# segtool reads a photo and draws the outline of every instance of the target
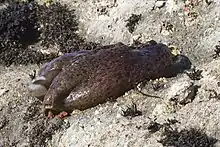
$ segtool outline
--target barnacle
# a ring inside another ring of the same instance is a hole
[[[176,56],[180,54],[181,52],[181,51],[177,46],[173,45],[170,45],[168,46],[172,53],[172,54]]]
[[[122,110],[122,116],[127,117],[128,116],[133,117],[137,116],[142,115],[142,112],[137,109],[137,105],[134,103],[133,102],[131,106],[127,106],[126,110]]]

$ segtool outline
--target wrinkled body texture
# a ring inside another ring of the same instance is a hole
[[[153,79],[164,76],[169,76],[169,70],[173,63],[173,56],[166,45],[160,44],[147,45],[139,47],[131,47],[121,44],[119,45],[113,45],[103,48],[91,51],[82,51],[66,54],[47,63],[40,71],[38,76],[29,87],[30,92],[35,92],[35,96],[42,100],[46,109],[57,111],[66,111],[70,112],[75,109],[83,110],[116,98],[122,95],[129,90],[135,87],[135,85],[144,80]],[[40,94],[36,95],[40,88],[45,89]]]

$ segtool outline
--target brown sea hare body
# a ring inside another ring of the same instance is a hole
[[[127,91],[135,87],[135,85],[144,80],[153,79],[164,76],[169,76],[171,67],[173,64],[173,56],[167,46],[162,44],[144,45],[140,47],[131,47],[120,44],[122,45],[109,46],[103,49],[99,49],[91,51],[84,51],[76,52],[64,55],[46,64],[41,70],[38,76],[29,87],[30,91],[37,93],[40,88],[44,87],[44,92],[36,96],[42,100],[46,109],[57,111],[57,112],[64,111],[70,112],[75,109],[83,110],[105,102],[110,99],[115,99],[123,94]],[[38,88],[34,87],[38,84]]]

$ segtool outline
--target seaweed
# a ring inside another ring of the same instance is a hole
[[[139,22],[142,16],[143,15],[139,14],[141,15],[133,14],[129,17],[129,19],[125,21],[127,22],[126,27],[127,27],[129,32],[132,33],[134,32],[135,28],[135,27]]]
[[[7,66],[11,65],[12,63],[17,64],[40,63],[43,61],[47,61],[57,56],[53,54],[49,55],[45,55],[42,53],[32,49],[28,48],[28,45],[36,43],[39,40],[40,32],[38,31],[37,20],[38,15],[37,12],[39,5],[35,2],[12,2],[14,3],[10,3],[6,8],[0,10],[0,58],[0,63]]]
[[[199,80],[203,77],[201,73],[202,73],[202,70],[196,69],[195,67],[191,67],[193,68],[189,71],[185,73],[190,77],[191,80]]]
[[[77,35],[76,32],[78,29],[78,23],[73,10],[69,10],[66,5],[63,5],[57,2],[49,5],[45,4],[41,5],[34,1],[30,0],[25,2],[17,2],[9,3],[7,7],[0,10],[0,60],[0,64],[8,66],[12,64],[30,64],[35,63],[39,64],[53,59],[58,56],[58,53],[43,54],[39,49],[31,48],[30,49],[30,45],[34,45],[37,43],[44,47],[52,47],[57,45],[61,52],[65,53],[74,51],[82,49],[91,49],[96,48],[97,44],[88,42],[88,43],[82,38]]]
[[[38,16],[40,28],[39,29],[40,33],[41,31],[40,40],[42,40],[42,45],[48,47],[51,45],[58,45],[60,49],[61,52],[66,53],[76,51],[82,49],[93,49],[93,47],[97,47],[95,43],[89,43],[85,42],[85,40],[77,35],[76,31],[78,30],[78,25],[74,11],[75,10],[69,10],[67,6],[68,5],[61,5],[60,3],[56,2],[57,3],[53,3],[48,6],[45,4],[40,7]]]
[[[164,138],[160,139],[158,142],[162,143],[164,147],[165,146],[182,147],[214,147],[214,145],[217,141],[218,140],[213,137],[211,137],[206,134],[201,130],[193,128],[188,129],[184,129],[180,131],[176,130],[178,129],[165,128],[164,132],[163,133]]]
[[[218,41],[218,45],[215,45],[215,49],[214,52],[216,52],[212,55],[210,56],[214,59],[215,59],[220,56],[220,41]]]

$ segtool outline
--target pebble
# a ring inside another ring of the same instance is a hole
[[[166,2],[162,0],[163,1],[159,0],[161,1],[157,1],[156,0],[155,5],[157,8],[161,8],[164,7]]]
[[[0,96],[1,96],[7,92],[9,91],[3,88],[1,88],[0,91]]]

